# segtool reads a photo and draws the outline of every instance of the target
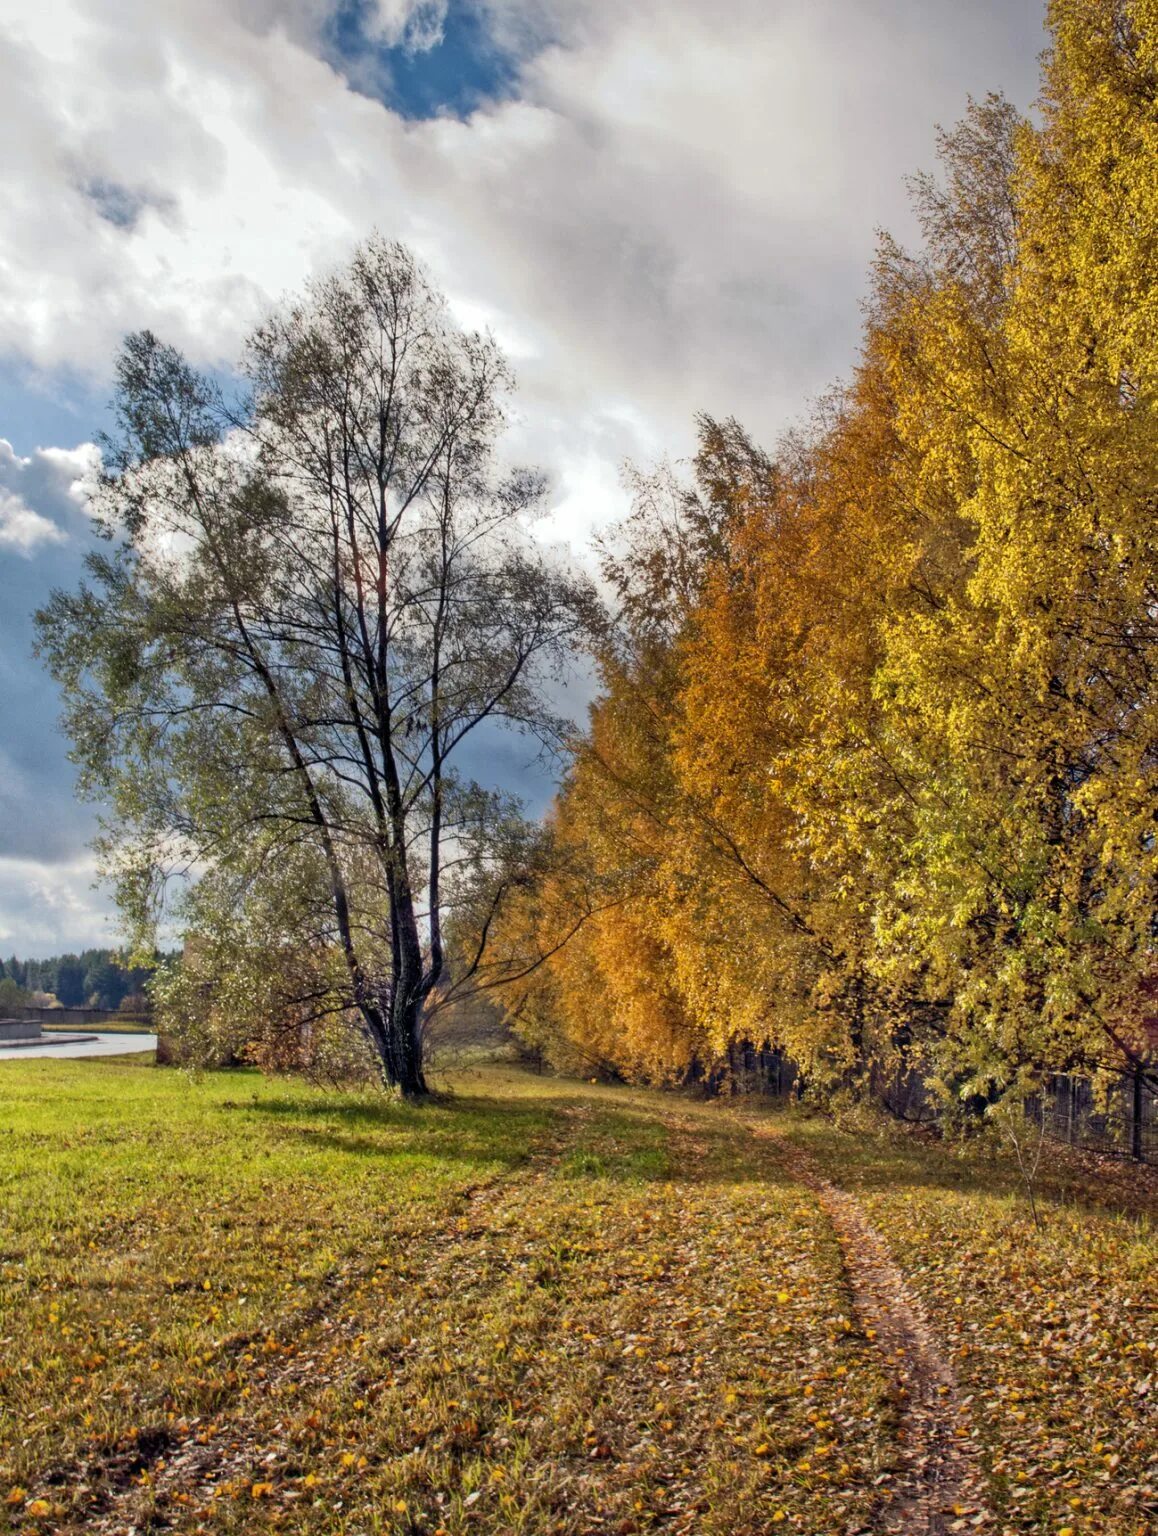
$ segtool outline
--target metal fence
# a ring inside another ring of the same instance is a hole
[[[1117,1078],[1107,1092],[1098,1091],[1090,1080],[1074,1075],[1061,1075],[1051,1078],[1041,1093],[1026,1101],[1026,1116],[1053,1138],[1080,1147],[1158,1164],[1158,1092],[1140,1071]]]
[[[1107,1088],[1079,1075],[1058,1075],[1048,1079],[1044,1091],[1026,1100],[1026,1116],[1048,1136],[1074,1146],[1158,1165],[1158,1091],[1153,1070],[1127,1073],[1112,1081]],[[689,1078],[711,1092],[756,1092],[782,1096],[798,1093],[802,1085],[798,1067],[779,1052],[737,1041],[721,1059],[706,1068],[694,1063]],[[896,1118],[929,1125],[938,1118],[938,1107],[925,1085],[924,1074],[915,1067],[886,1071],[874,1066],[869,1079],[869,1092]]]
[[[47,1027],[70,1027],[85,1026],[91,1029],[115,1028],[118,1024],[151,1025],[151,1014],[147,1011],[136,1010],[128,1011],[80,1007],[45,1007],[25,1005],[11,1008],[8,1012],[10,1017],[30,1022],[38,1022]]]

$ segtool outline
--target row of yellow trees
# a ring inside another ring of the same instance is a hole
[[[1158,784],[1158,579],[1154,541],[1158,487],[1158,0],[1055,0],[1035,122],[991,96],[942,139],[942,175],[913,183],[925,243],[915,258],[886,240],[873,272],[859,367],[771,457],[734,424],[703,420],[693,486],[664,473],[638,483],[635,510],[609,546],[604,567],[617,613],[597,647],[601,687],[588,732],[553,810],[551,871],[522,893],[501,934],[513,972],[529,972],[505,994],[519,1029],[558,1052],[655,1079],[676,1079],[740,1039],[782,1046],[817,1080],[854,1082],[911,1054],[954,1097],[991,1093],[1045,1069],[1112,1069],[1152,1059]]]

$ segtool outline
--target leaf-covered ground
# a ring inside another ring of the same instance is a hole
[[[979,1528],[1000,1532],[1084,1536],[1153,1536],[1158,1530],[1158,1174],[1126,1163],[1092,1159],[1047,1142],[1035,1191],[1041,1225],[1036,1224],[1014,1158],[999,1145],[941,1144],[909,1135],[842,1134],[822,1120],[776,1122],[838,1186],[854,1195],[932,1319],[957,1382],[963,1441],[982,1469],[984,1501]],[[976,1513],[960,1527],[973,1528]]]
[[[454,1532],[705,1531],[857,1529],[868,1520],[891,1451],[890,1410],[872,1343],[852,1330],[840,1250],[815,1201],[739,1123],[667,1101],[507,1074],[485,1079],[486,1098],[465,1081],[452,1102],[417,1111],[234,1074],[192,1083],[178,1074],[110,1063],[28,1062],[0,1078],[7,1128],[0,1154],[6,1212],[1,1292],[3,1484],[16,1528]]]
[[[508,1532],[810,1533],[820,1536],[889,1529],[905,1476],[907,1409],[878,1329],[857,1312],[857,1267],[800,1158],[851,1193],[887,1243],[955,1371],[966,1423],[987,1479],[984,1501],[934,1514],[948,1528],[1136,1535],[1153,1530],[1154,1245],[1149,1187],[1121,1180],[1098,1206],[1046,1195],[1045,1233],[1036,1233],[1005,1165],[910,1141],[847,1137],[822,1124],[768,1116],[753,1137],[754,1113],[504,1071],[459,1076],[451,1101],[416,1110],[233,1072],[198,1081],[132,1062],[23,1062],[0,1072],[0,1527],[32,1532],[259,1531],[493,1536]]]

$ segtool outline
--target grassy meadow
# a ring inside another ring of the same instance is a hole
[[[887,1531],[903,1424],[889,1361],[858,1314],[845,1253],[799,1158],[857,1197],[926,1309],[958,1376],[967,1438],[987,1481],[983,1504],[944,1511],[945,1529],[1145,1536],[1158,1520],[1155,1349],[1158,1328],[1154,1183],[1115,1170],[1092,1186],[1087,1166],[1055,1159],[1039,1190],[1040,1233],[1007,1158],[894,1136],[850,1135],[821,1120],[534,1076],[506,1066],[453,1073],[447,1098],[420,1109],[239,1071],[191,1078],[132,1059],[4,1063],[0,1076],[0,1527],[14,1531],[388,1533],[714,1533]]]

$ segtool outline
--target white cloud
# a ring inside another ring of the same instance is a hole
[[[8,441],[0,436],[0,547],[30,557],[39,545],[67,543],[71,530],[81,527],[87,531],[87,510],[91,483],[99,465],[99,451],[91,443],[69,450],[58,448],[37,449],[29,456],[19,456]]]
[[[65,542],[67,535],[54,523],[31,509],[19,496],[0,488],[0,548],[14,549],[27,558],[40,543]]]
[[[88,947],[116,946],[118,938],[112,906],[108,896],[95,887],[96,865],[88,856],[66,864],[47,866],[28,860],[0,856],[0,944],[6,954],[15,953],[22,957],[57,953]]]
[[[39,861],[51,883],[51,869],[73,860],[94,829],[91,811],[74,800],[74,775],[55,721],[60,707],[55,688],[33,656],[32,611],[45,601],[53,585],[76,586],[83,557],[94,541],[85,492],[100,459],[91,443],[72,449],[39,449],[24,457],[0,437],[0,854],[31,863]],[[0,898],[0,922],[6,913],[19,917],[18,909]]]
[[[520,384],[507,451],[553,475],[548,537],[584,541],[623,506],[619,465],[689,450],[695,411],[737,415],[767,441],[853,360],[864,275],[878,225],[909,232],[902,176],[932,159],[935,121],[953,122],[968,94],[1002,87],[1025,106],[1034,92],[1043,0],[658,0],[477,0],[474,11],[523,62],[518,98],[457,118],[410,122],[367,94],[374,71],[348,78],[324,59],[332,0],[0,0],[0,126],[6,161],[0,204],[0,364],[109,391],[112,358],[123,334],[147,325],[207,366],[227,366],[262,309],[344,255],[371,227],[410,243],[429,264],[463,322],[489,324],[516,362]],[[95,449],[39,449],[22,459],[0,441],[0,710],[6,710],[7,801],[0,790],[0,929],[25,944],[90,940],[99,911],[71,854],[91,830],[91,816],[74,808],[63,742],[52,730],[55,699],[32,660],[29,613],[53,582],[75,585],[86,537],[83,486]],[[377,0],[376,35],[427,60],[453,15],[443,0]]]
[[[767,435],[848,361],[857,323],[857,299],[876,224],[905,224],[902,174],[929,159],[934,119],[958,115],[967,92],[1005,83],[1026,96],[1040,39],[1039,0],[986,0],[972,7],[904,0],[788,0],[774,7],[754,0],[663,0],[623,7],[614,0],[491,0],[507,32],[561,39],[525,63],[521,98],[459,120],[408,122],[355,90],[315,53],[327,9],[318,0],[49,0],[19,11],[0,56],[0,115],[9,149],[0,219],[0,347],[40,365],[104,370],[123,331],[148,323],[210,363],[226,362],[263,306],[342,254],[373,224],[416,245],[466,312],[486,313],[523,355],[524,408],[533,414],[541,394],[562,394],[569,417],[597,416],[608,393],[629,399],[667,435],[684,434],[693,409],[738,410]],[[377,22],[388,40],[443,25],[444,5],[380,0]]]
[[[428,51],[442,41],[448,8],[447,0],[377,0],[373,14],[373,31],[389,46],[402,46],[414,52]]]

